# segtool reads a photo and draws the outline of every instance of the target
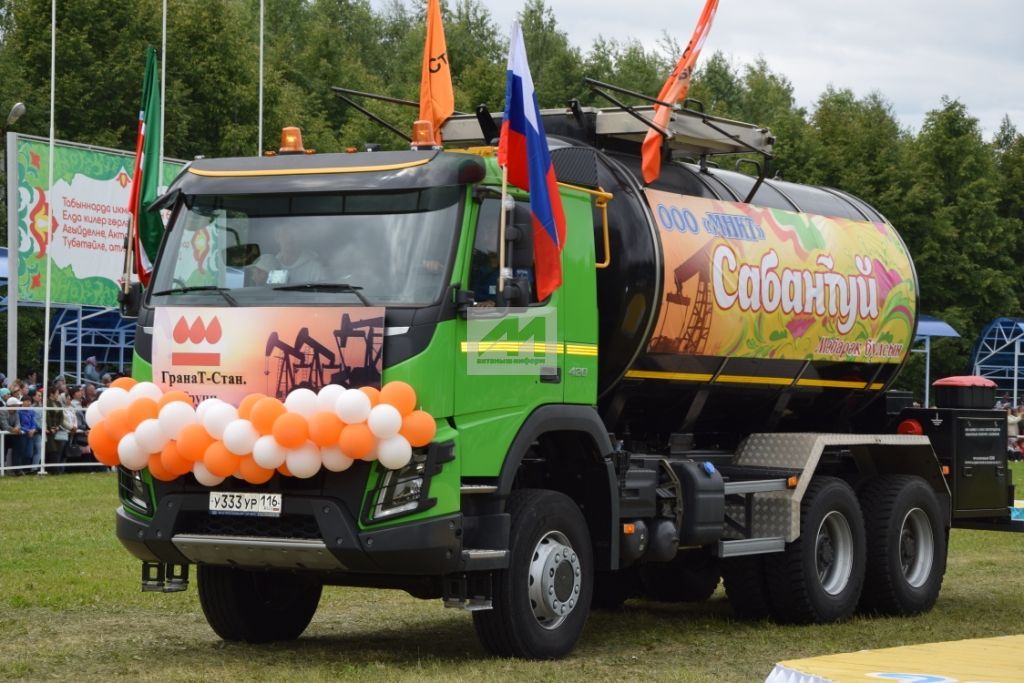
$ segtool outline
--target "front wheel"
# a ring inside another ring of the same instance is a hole
[[[200,603],[209,625],[224,640],[257,643],[298,639],[310,622],[317,608],[322,593],[322,583],[298,574],[253,571],[221,566],[199,565],[197,573]]]
[[[915,476],[884,476],[870,483],[860,494],[867,532],[867,566],[864,592],[860,605],[864,611],[890,615],[909,615],[924,612],[933,607],[940,591],[945,570],[947,549],[946,534],[936,494],[923,479]]]
[[[474,627],[484,648],[493,654],[531,659],[552,659],[562,657],[572,651],[580,636],[590,610],[593,581],[592,551],[588,529],[579,507],[568,497],[558,492],[525,489],[513,492],[508,499],[508,510],[511,516],[510,551],[510,568],[496,573],[493,588],[493,609],[473,612]]]

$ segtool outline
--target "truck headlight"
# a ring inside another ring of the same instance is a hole
[[[451,441],[441,444],[432,444],[426,449],[415,449],[409,463],[399,470],[388,470],[377,465],[379,471],[378,482],[367,498],[368,504],[364,511],[364,522],[375,522],[429,509],[436,503],[436,499],[429,497],[429,487],[431,478],[440,472],[443,464],[454,459],[454,445]]]
[[[153,514],[150,491],[149,487],[143,479],[140,471],[132,471],[122,467],[118,467],[119,496],[123,504],[136,511],[148,516]]]

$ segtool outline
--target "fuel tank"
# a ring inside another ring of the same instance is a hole
[[[599,345],[599,394],[602,413],[610,430],[641,434],[687,433],[709,445],[736,440],[754,431],[851,431],[853,417],[891,385],[909,354],[916,322],[918,291],[912,260],[900,236],[881,214],[865,202],[839,190],[765,179],[751,196],[757,178],[736,172],[677,162],[663,166],[660,178],[652,186],[642,186],[639,157],[565,140],[550,145],[558,178],[599,187],[615,195],[608,205],[609,265],[598,270]],[[597,260],[603,260],[603,220],[595,210]]]

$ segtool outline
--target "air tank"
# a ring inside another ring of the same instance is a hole
[[[558,178],[599,187],[615,195],[608,207],[610,265],[598,271],[600,408],[610,430],[636,434],[693,434],[698,446],[725,445],[755,431],[851,431],[854,417],[891,385],[910,352],[916,320],[918,290],[912,261],[899,235],[881,214],[860,199],[838,190],[765,179],[746,201],[757,179],[741,173],[677,162],[663,166],[660,178],[650,186],[642,186],[638,158],[564,140],[551,148]],[[603,245],[601,213],[595,211],[596,245]]]

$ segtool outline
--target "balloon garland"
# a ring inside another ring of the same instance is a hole
[[[376,461],[391,470],[403,468],[411,460],[412,448],[426,446],[436,435],[436,422],[429,413],[417,409],[416,391],[406,382],[394,381],[377,388],[347,389],[339,385],[326,385],[317,392],[304,388],[293,390],[284,401],[258,393],[247,395],[237,407],[217,399],[206,399],[193,409],[191,398],[182,391],[163,391],[158,385],[125,377],[114,381],[86,411],[86,421],[91,429],[87,439],[97,460],[108,466],[121,465],[134,472],[147,467],[155,478],[166,482],[191,472],[202,486],[216,486],[231,475],[256,485],[267,482],[275,473],[308,479],[324,468],[335,473],[347,470],[357,460]]]

